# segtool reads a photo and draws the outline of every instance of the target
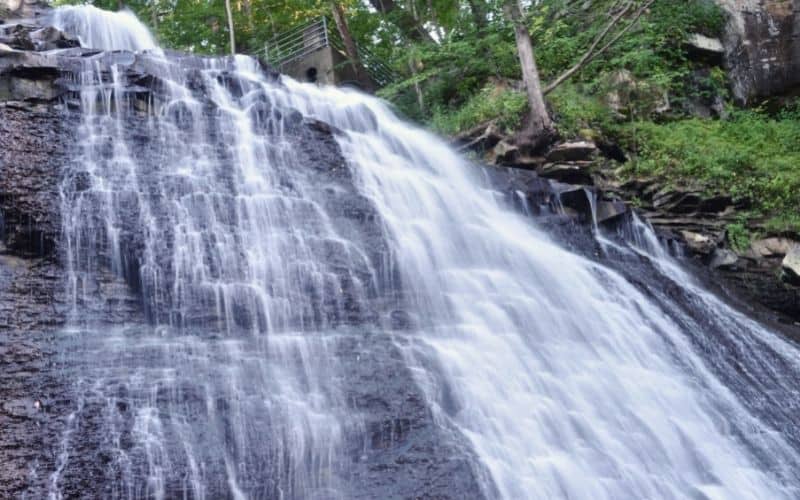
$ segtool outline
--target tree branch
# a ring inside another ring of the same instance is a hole
[[[552,82],[543,89],[543,94],[547,95],[561,84],[568,79],[593,60],[599,55],[603,53],[616,43],[620,38],[632,28],[643,14],[656,0],[648,0],[637,10],[629,24],[624,28],[607,43],[599,49],[595,50],[599,44],[619,22],[630,9],[631,3],[627,4],[609,23],[603,31],[598,36],[593,43],[576,64],[559,76]]]

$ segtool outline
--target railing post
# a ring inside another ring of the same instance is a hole
[[[328,32],[327,25],[327,17],[323,15],[322,17],[322,21],[324,37],[324,45],[325,47],[329,46]]]

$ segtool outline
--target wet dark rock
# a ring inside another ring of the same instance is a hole
[[[580,163],[574,162],[572,163],[548,163],[538,169],[539,175],[545,178],[552,179],[562,183],[581,185],[593,185],[593,179],[589,169],[591,166],[591,162],[582,162]]]
[[[367,432],[362,443],[355,439],[351,454],[352,463],[345,474],[352,487],[349,498],[357,499],[390,498],[439,498],[443,499],[484,498],[479,479],[487,472],[474,466],[474,458],[455,429],[435,424],[425,396],[412,381],[412,375],[396,343],[387,335],[371,333],[343,345],[349,350],[345,354],[355,361],[345,364],[347,372],[345,379],[353,381],[348,387],[347,400],[352,402],[352,409],[364,415]]]
[[[601,200],[597,202],[596,211],[596,219],[598,223],[607,223],[619,219],[629,212],[626,204],[620,201],[614,200],[611,201]]]
[[[50,25],[30,33],[30,38],[37,50],[47,51],[46,50],[62,49],[80,47],[80,43],[78,39],[51,26]]]
[[[5,243],[9,250],[26,255],[48,256],[54,250],[60,230],[60,211],[59,190],[62,168],[67,161],[68,149],[71,143],[71,119],[55,106],[42,110],[16,109],[0,102],[0,212],[3,216],[5,229]]]
[[[407,311],[401,310],[395,310],[390,312],[389,316],[390,320],[390,328],[394,330],[405,330],[411,328],[412,322],[411,315]]]

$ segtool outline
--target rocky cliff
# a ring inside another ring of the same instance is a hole
[[[800,86],[800,0],[716,0],[729,13],[729,22],[724,36],[725,58],[731,76],[733,91],[736,98],[745,103],[754,102],[758,99],[793,92]]]

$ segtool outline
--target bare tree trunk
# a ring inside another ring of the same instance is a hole
[[[553,126],[546,108],[541,88],[541,84],[535,60],[531,39],[519,6],[518,0],[504,0],[503,10],[506,17],[514,26],[516,43],[530,110],[529,122],[524,132],[534,140],[552,134]]]
[[[343,42],[347,56],[350,61],[359,82],[363,87],[365,91],[374,92],[374,87],[362,63],[355,43],[350,32],[343,9],[340,3],[334,0],[331,4],[332,13],[338,30]]]
[[[230,40],[230,50],[232,55],[235,55],[236,51],[235,41],[235,37],[234,24],[232,12],[230,0],[225,0],[225,5],[228,24]]]
[[[158,0],[151,0],[151,15],[152,29],[154,33],[158,33]]]
[[[420,113],[424,115],[426,112],[424,97],[420,83],[416,78],[418,74],[416,65],[416,61],[413,56],[409,61],[409,67],[411,74],[414,79],[414,88],[417,98],[417,102]]]
[[[247,17],[248,28],[250,36],[252,36],[255,29],[255,25],[253,17],[253,12],[251,0],[243,0],[243,6],[244,10]]]

